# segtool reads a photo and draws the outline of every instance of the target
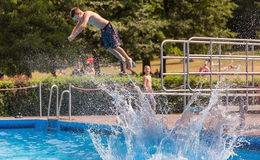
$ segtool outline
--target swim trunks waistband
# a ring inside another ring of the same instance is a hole
[[[109,21],[105,26],[103,29],[100,30],[104,31],[107,27],[110,27],[108,26],[112,23]]]

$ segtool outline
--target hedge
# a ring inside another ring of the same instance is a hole
[[[77,87],[86,88],[98,88],[101,86],[110,86],[116,84],[125,87],[132,88],[134,85],[142,87],[142,77],[133,77],[129,78],[125,76],[121,77],[116,75],[90,76],[89,75],[76,77],[70,76],[52,77],[48,77],[44,79],[36,79],[23,82],[0,81],[0,89],[7,88],[16,88],[42,84],[42,110],[43,116],[47,116],[47,110],[49,101],[50,89],[53,84],[55,84],[59,87],[60,95],[63,90],[67,90],[69,87],[69,83]],[[0,116],[15,116],[20,112],[24,116],[39,116],[39,87],[35,88],[23,90],[9,91],[0,91]],[[110,95],[103,91],[84,91],[72,89],[72,115],[104,115],[115,114],[113,110],[113,99]],[[159,104],[158,111],[160,113],[174,113],[183,111],[183,96],[156,96],[157,103]],[[175,88],[183,85],[183,78],[179,76],[166,76],[164,80],[166,88]],[[209,80],[204,78],[204,80],[198,77],[192,76],[190,78],[190,83],[193,88],[197,87],[199,82],[204,81],[202,87],[205,88],[209,86]],[[68,96],[65,94],[61,111],[61,115],[67,115],[68,107]],[[56,91],[54,89],[51,106],[51,115],[55,115]],[[160,78],[153,78],[153,86],[154,90],[161,90]],[[241,81],[237,80],[236,83],[244,83]],[[215,84],[218,81],[214,81]]]

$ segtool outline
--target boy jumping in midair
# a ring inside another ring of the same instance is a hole
[[[69,41],[72,41],[78,34],[82,32],[87,25],[88,24],[90,24],[100,29],[101,29],[103,42],[104,42],[104,46],[106,49],[120,60],[126,68],[130,70],[135,63],[132,60],[127,54],[124,50],[124,49],[120,47],[120,41],[117,30],[113,24],[96,13],[91,11],[86,11],[84,12],[78,8],[74,7],[76,8],[72,8],[70,14],[72,19],[76,21],[78,21],[72,32],[68,38]]]

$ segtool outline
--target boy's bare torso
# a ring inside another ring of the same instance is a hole
[[[98,14],[94,12],[90,11],[85,11],[84,14],[84,16],[89,16],[88,24],[90,24],[100,29],[103,29],[109,22],[109,21],[105,19]]]
[[[146,85],[145,88],[149,90],[153,89],[152,88],[152,83],[151,85],[152,80],[150,75],[145,75],[144,77],[146,81]]]

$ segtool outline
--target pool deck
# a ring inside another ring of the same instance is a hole
[[[64,121],[80,122],[89,123],[103,124],[110,125],[119,125],[116,120],[116,116],[114,115],[92,115],[88,116],[72,116],[72,118],[73,119],[69,120],[67,115],[66,117],[61,116],[60,119]],[[245,127],[247,131],[248,132],[244,132],[241,134],[248,136],[260,136],[260,113],[258,114],[245,114]],[[167,125],[168,128],[172,128],[177,120],[181,115],[182,114],[173,114],[163,115],[157,114],[156,117],[159,120],[163,118],[163,122]],[[0,117],[0,120],[9,119],[47,119],[46,115],[45,117],[24,117],[20,118],[8,117]],[[54,119],[56,117],[50,117]]]

